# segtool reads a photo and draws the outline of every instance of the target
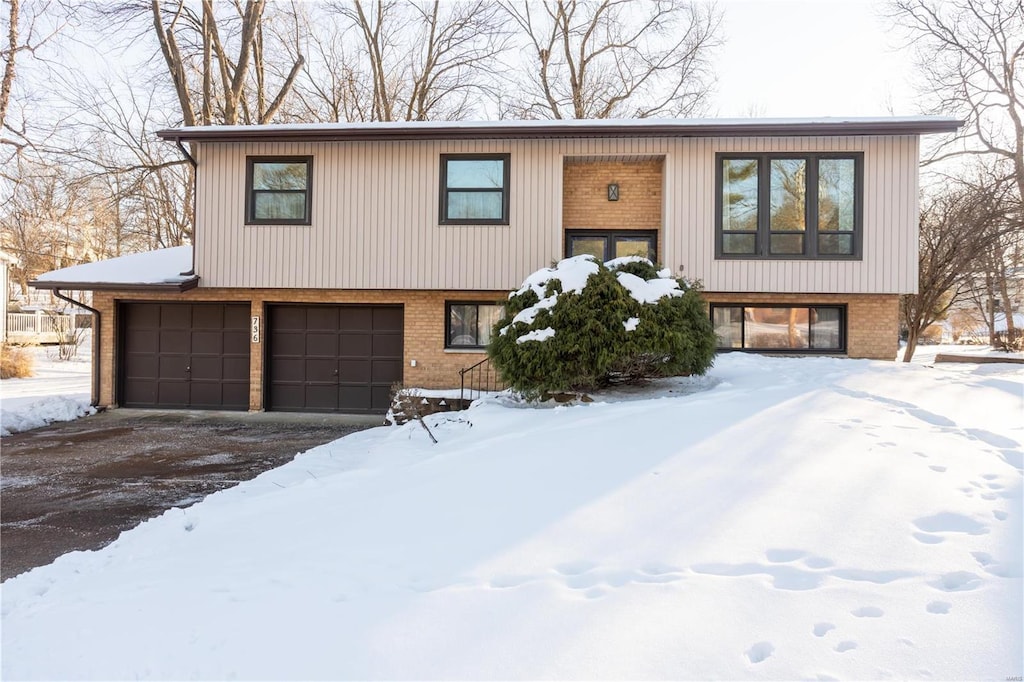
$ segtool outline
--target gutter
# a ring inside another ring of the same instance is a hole
[[[92,368],[91,397],[90,404],[94,407],[99,407],[100,365],[100,355],[101,315],[100,311],[79,301],[73,299],[63,294],[60,290],[55,288],[52,293],[58,298],[88,311],[93,314],[92,343]]]
[[[195,227],[197,183],[197,174],[198,162],[190,152],[183,146],[181,138],[174,140],[175,144],[192,167],[193,171],[193,229],[195,232]],[[192,266],[187,272],[178,273],[184,276],[194,276],[195,272],[195,267],[196,255],[194,246],[193,246],[192,255]],[[194,245],[195,241],[195,234],[193,234],[192,241]]]

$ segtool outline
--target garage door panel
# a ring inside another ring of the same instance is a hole
[[[187,353],[189,348],[190,334],[189,330],[173,330],[161,329],[159,332],[159,352],[164,353]]]
[[[188,305],[174,304],[166,304],[160,306],[160,321],[159,326],[164,329],[190,330],[192,322],[192,306]]]
[[[313,332],[306,335],[305,351],[305,355],[315,357],[335,358],[338,354],[338,344],[337,331],[331,333]]]
[[[243,358],[239,357],[225,357],[222,362],[223,370],[222,377],[224,381],[229,381],[244,384],[248,392],[249,380],[249,362],[248,357]]]
[[[130,407],[247,409],[249,388],[248,304],[200,303],[125,303],[121,308],[123,315],[119,369],[120,404]],[[235,327],[229,329],[228,321]]]
[[[128,405],[134,404],[145,405],[155,405],[157,402],[157,388],[158,384],[155,379],[150,381],[139,379],[127,385],[122,402]]]
[[[374,334],[372,344],[372,356],[377,357],[383,356],[401,358],[403,345],[401,335],[397,334]]]
[[[401,334],[404,328],[404,311],[400,308],[375,308],[373,311],[373,318],[372,322],[374,331],[392,331]]]
[[[248,330],[239,332],[237,331],[228,331],[223,334],[223,352],[227,355],[245,356],[247,362],[250,351],[250,340]]]
[[[306,330],[321,330],[333,332],[338,329],[338,312],[336,308],[327,306],[319,306],[306,308]]]
[[[302,377],[305,373],[304,368],[305,360],[301,358],[275,358],[273,362],[269,363],[269,377],[271,382],[286,382],[290,380],[295,383],[302,383],[297,377]]]
[[[373,313],[374,309],[370,307],[346,307],[341,309],[341,328],[346,330],[355,331],[371,331],[373,328]]]
[[[268,312],[269,347],[267,356],[269,381],[266,408],[273,410],[292,410],[362,412],[384,412],[390,405],[390,385],[402,378],[403,311],[401,307],[360,305],[289,305],[271,306]],[[284,324],[296,324],[298,310],[304,310],[307,327],[302,332],[293,328],[290,332],[304,337],[304,362],[300,369],[293,360],[299,343],[280,334]],[[294,394],[296,383],[304,387],[303,400],[296,400]],[[376,386],[375,372],[383,377],[381,386]],[[374,365],[379,362],[385,363],[378,371]]]
[[[160,306],[156,305],[132,304],[127,304],[124,308],[124,320],[126,327],[141,329],[149,329],[154,330],[159,328],[160,324]]]
[[[304,308],[285,306],[277,306],[272,311],[274,330],[279,331],[299,331],[304,333],[306,329],[306,314]]]
[[[140,379],[151,379],[155,380],[159,375],[159,361],[157,357],[151,354],[131,353],[124,358],[124,370],[128,375],[136,377]]]
[[[189,407],[189,383],[181,379],[181,381],[161,381],[158,386],[158,392],[157,401],[161,406],[168,407]]]
[[[372,353],[373,344],[372,337],[368,334],[360,334],[342,333],[340,339],[340,355],[344,357],[369,357]]]
[[[223,336],[222,332],[216,331],[193,331],[191,338],[191,351],[193,355],[208,355],[219,356],[223,354]]]
[[[213,380],[216,381],[223,379],[223,365],[222,358],[218,357],[201,357],[193,356],[191,360],[190,380],[195,381]]]
[[[304,335],[293,332],[286,332],[274,331],[270,337],[270,342],[273,348],[275,356],[280,357],[303,357],[305,354],[305,339]]]
[[[369,359],[363,360],[343,360],[339,361],[340,379],[340,383],[346,384],[351,383],[369,383],[371,380],[371,363]]]
[[[337,401],[337,387],[335,383],[321,385],[307,384],[305,390],[305,404],[302,406],[311,410],[324,411],[328,411],[336,409]]]
[[[391,406],[391,385],[385,386],[375,386],[371,387],[371,410],[374,411],[386,412]]]
[[[224,319],[223,308],[219,306],[194,306],[192,310],[192,329],[221,330],[224,328]]]
[[[179,379],[184,380],[186,373],[186,369],[189,365],[189,357],[182,355],[173,356],[171,355],[161,355],[158,360],[159,368],[159,372],[158,376],[162,379]]]
[[[372,368],[371,381],[376,384],[381,383],[386,383],[390,384],[402,380],[403,364],[402,360],[375,359],[372,363]]]
[[[344,386],[339,388],[339,408],[344,411],[366,411],[373,409],[371,390],[369,386]]]
[[[126,341],[129,347],[140,348],[155,348],[159,341],[159,330],[155,329],[137,329],[133,328],[126,331]]]

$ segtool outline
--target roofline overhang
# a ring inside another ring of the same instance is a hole
[[[391,141],[412,140],[475,139],[597,138],[606,137],[713,137],[768,136],[913,135],[956,132],[963,124],[963,120],[941,117],[921,117],[905,119],[867,119],[743,121],[721,122],[679,122],[663,121],[647,123],[640,119],[630,122],[520,122],[505,124],[418,124],[414,123],[367,125],[330,125],[202,126],[160,130],[156,133],[160,138],[178,143],[185,142]]]
[[[46,290],[93,291],[121,291],[164,292],[183,292],[198,287],[199,277],[194,277],[180,282],[156,283],[123,283],[101,282],[80,282],[32,281],[28,283],[32,288]]]

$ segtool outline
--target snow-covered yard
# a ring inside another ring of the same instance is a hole
[[[58,348],[37,346],[26,349],[33,355],[35,372],[33,377],[22,379],[8,379],[0,381],[0,435],[6,436],[12,433],[41,427],[56,421],[68,421],[96,412],[90,405],[91,359],[91,346],[90,337],[86,337],[75,358],[69,361],[61,361],[56,358]]]
[[[418,424],[365,431],[301,454],[291,463],[185,509],[175,509],[126,533],[103,551],[72,554],[2,584],[2,672],[4,679],[214,679],[829,678],[1002,679],[1022,673],[1022,444],[1024,440],[1024,368],[1019,365],[913,365],[822,358],[778,359],[734,354],[719,357],[708,379],[668,381],[647,392],[626,391],[591,404],[534,409],[491,398],[465,412],[429,417],[440,444],[432,445]]]

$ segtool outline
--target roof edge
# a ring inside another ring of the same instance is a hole
[[[66,282],[33,280],[27,283],[33,288],[44,290],[97,291],[146,291],[183,292],[197,287],[200,277],[196,276],[182,281],[161,283],[124,283],[102,282]]]
[[[177,142],[394,141],[401,140],[576,138],[615,137],[726,137],[749,136],[892,135],[951,133],[962,127],[964,121],[946,117],[919,117],[915,118],[811,120],[807,119],[675,121],[581,121],[537,122],[533,121],[460,123],[340,124],[315,124],[244,126],[200,126],[159,130],[156,134],[162,139]]]

